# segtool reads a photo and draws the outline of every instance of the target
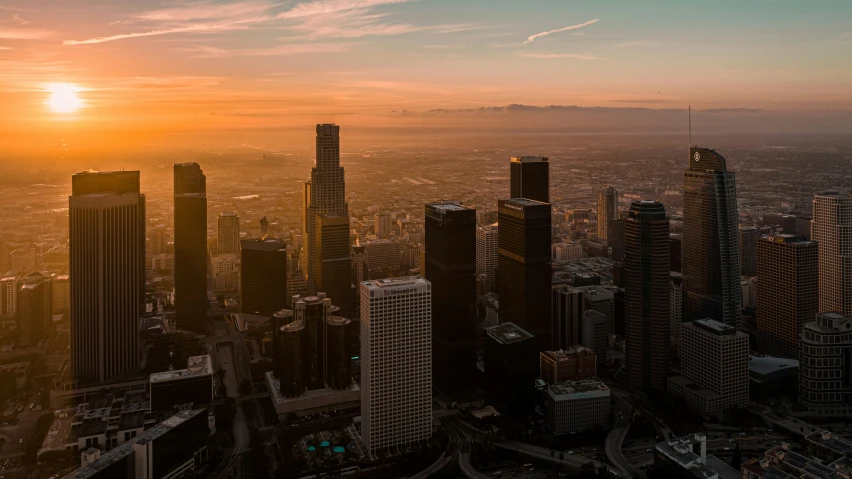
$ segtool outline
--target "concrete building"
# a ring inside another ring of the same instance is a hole
[[[24,279],[17,297],[17,315],[18,343],[20,347],[27,348],[36,347],[52,326],[52,281],[39,273],[31,273]]]
[[[582,346],[575,346],[566,350],[542,351],[539,355],[539,366],[541,378],[550,384],[588,379],[596,376],[596,361],[594,352],[590,349]]]
[[[188,405],[197,409],[212,404],[214,399],[214,371],[210,355],[188,357],[187,368],[156,373],[149,375],[150,393],[149,399],[152,411],[167,411],[177,409],[184,409]]]
[[[604,430],[610,428],[611,400],[610,390],[604,383],[593,380],[586,380],[550,385],[545,392],[545,396],[547,407],[547,424],[555,434],[573,434],[595,429],[600,429]]]
[[[385,269],[394,271],[400,269],[400,244],[391,240],[375,240],[362,243],[366,255],[368,267],[372,273],[381,269]],[[427,256],[428,254],[428,244],[427,246]]]
[[[806,409],[820,416],[829,417],[847,417],[852,415],[852,371],[847,364],[852,355],[852,318],[836,312],[816,314],[816,321],[804,324],[800,347],[800,358],[799,401]]]
[[[582,259],[584,256],[582,244],[577,243],[557,243],[552,246],[552,259],[555,261],[572,261]]]
[[[759,279],[757,283],[757,302],[760,306],[757,313],[758,348],[764,353],[775,356],[794,359],[799,357],[799,342],[803,325],[813,320],[814,316],[818,311],[818,245],[802,236],[780,234],[760,238],[757,243],[757,271]]]
[[[53,297],[52,301],[53,307],[53,314],[57,314],[68,313],[70,302],[69,275],[57,275],[52,280],[52,293]],[[0,294],[2,294],[2,286],[0,286]]]
[[[711,318],[734,327],[740,327],[741,303],[737,202],[735,174],[727,169],[725,158],[714,150],[692,146],[690,150],[689,165],[684,173],[683,252],[683,270],[685,295],[684,310],[685,320]]]
[[[655,201],[633,201],[625,225],[625,255],[624,259],[625,303],[625,360],[630,386],[638,390],[650,388],[664,390],[670,367],[670,345],[669,276],[669,224],[664,205]]]
[[[530,200],[545,203],[549,203],[549,167],[548,158],[536,156],[524,156],[520,157],[512,157],[510,165],[510,197],[514,199],[524,198]]]
[[[374,217],[374,231],[376,235],[379,239],[387,239],[389,235],[392,230],[392,221],[390,215],[386,213],[377,213]]]
[[[370,457],[395,451],[400,447],[428,440],[432,433],[431,283],[421,277],[404,277],[364,282],[360,284],[361,330],[361,437]]]
[[[819,298],[818,311],[823,312],[835,312],[852,317],[852,243],[852,195],[835,192],[824,192],[814,195],[812,212],[811,233],[810,239],[819,245]]]
[[[137,368],[139,359],[138,342],[138,325],[143,306],[145,282],[145,196],[139,192],[139,171],[88,172],[72,175],[72,194],[69,198],[70,285],[71,331],[71,361],[73,376],[82,381],[104,381]]]
[[[726,462],[713,455],[707,455],[706,435],[702,433],[696,433],[657,444],[654,449],[654,465],[657,470],[666,477],[682,479],[740,479],[740,472],[733,468]]]
[[[352,270],[351,277],[355,284],[360,284],[361,282],[369,280],[369,267],[364,246],[357,244],[352,246],[350,256]]]
[[[799,367],[800,363],[798,360],[766,356],[751,356],[749,362],[749,394],[751,401],[762,403],[777,400],[795,400],[798,396],[798,388],[800,371]]]
[[[749,343],[747,335],[733,328],[715,320],[705,319],[682,324],[681,363],[682,375],[668,379],[668,391],[683,398],[691,407],[704,416],[726,417],[732,407],[746,408],[749,403]]]
[[[239,216],[233,212],[222,212],[219,216],[217,222],[217,242],[218,254],[240,254],[240,225]]]
[[[498,223],[494,223],[488,226],[481,226],[476,229],[476,272],[477,276],[486,275],[485,288],[484,293],[495,292],[497,263],[498,263]]]
[[[0,279],[0,316],[12,318],[16,317],[17,307],[17,297],[21,282],[21,277],[17,276],[8,276]]]

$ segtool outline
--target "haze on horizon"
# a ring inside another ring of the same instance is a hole
[[[852,129],[852,28],[852,3],[840,0],[804,2],[789,0],[694,2],[575,1],[545,0],[521,4],[503,0],[454,1],[450,0],[170,1],[165,2],[73,0],[57,6],[49,0],[4,0],[0,8],[0,152],[22,155],[51,151],[60,137],[78,151],[110,151],[151,144],[168,145],[176,138],[203,143],[205,138],[223,131],[239,136],[333,121],[351,127],[389,128],[428,127],[496,129],[532,128],[651,133],[683,132],[685,106],[690,104],[709,132],[844,133]],[[543,107],[551,105],[585,107],[581,109]]]

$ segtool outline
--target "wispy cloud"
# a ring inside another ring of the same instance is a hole
[[[49,36],[52,32],[46,30],[34,29],[12,28],[5,28],[0,27],[0,39],[21,40],[30,40],[43,38]]]
[[[247,15],[252,15],[269,10],[282,4],[269,2],[253,1],[244,1],[228,4],[218,4],[211,2],[193,2],[178,7],[155,10],[141,13],[133,17],[143,20],[178,22],[232,18],[236,18]]]
[[[239,56],[284,56],[320,52],[341,52],[348,51],[352,44],[318,43],[312,44],[288,44],[265,48],[243,49],[220,49],[207,46],[196,45],[186,51],[192,52],[191,58],[219,58]]]
[[[20,25],[26,25],[30,23],[30,22],[22,17],[18,14],[14,14],[4,19],[0,20],[0,23],[10,23]]]
[[[313,40],[322,39],[359,38],[367,36],[389,36],[406,34],[418,32],[427,32],[445,34],[478,29],[483,27],[472,24],[455,24],[417,25],[406,23],[395,23],[386,21],[387,13],[369,13],[357,10],[348,10],[314,15],[300,19],[300,22],[291,28],[304,33],[297,37],[285,37],[284,40],[303,39]]]
[[[601,60],[601,58],[592,55],[584,54],[555,53],[554,53],[520,53],[519,55],[523,57],[541,59],[563,59],[592,60]]]
[[[195,24],[170,28],[163,28],[145,31],[120,34],[108,36],[90,38],[83,40],[66,40],[62,43],[68,46],[103,43],[113,41],[134,38],[154,36],[181,33],[195,33],[231,30],[243,28],[248,24],[264,20],[262,19],[246,19],[219,23]]]
[[[374,7],[383,5],[398,4],[410,2],[412,0],[315,0],[307,2],[301,3],[288,10],[278,14],[276,18],[298,18],[310,16],[350,10],[368,9]]]
[[[528,44],[540,38],[553,34],[567,31],[574,30],[588,26],[598,22],[600,19],[593,19],[586,22],[579,24],[569,26],[559,29],[548,31],[542,32],[529,36],[523,44]]]
[[[1,46],[0,45],[0,50],[11,50],[12,48],[13,47]]]

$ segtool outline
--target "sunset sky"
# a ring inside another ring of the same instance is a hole
[[[0,120],[9,133],[71,122],[78,128],[181,129],[234,127],[247,128],[346,120],[362,124],[395,110],[419,111],[500,106],[510,104],[666,108],[757,108],[775,110],[844,110],[852,107],[852,0],[667,0],[663,1],[609,0],[406,0],[222,1],[62,0],[0,0]],[[83,107],[71,112],[56,111],[49,102],[55,84],[71,84]]]

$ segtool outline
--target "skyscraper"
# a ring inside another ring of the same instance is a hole
[[[739,254],[741,276],[757,276],[757,244],[759,236],[757,228],[754,226],[739,225],[738,232]]]
[[[582,342],[582,316],[585,310],[583,291],[567,285],[553,285],[551,291],[551,329],[553,350],[566,350]]]
[[[239,254],[240,250],[240,227],[239,218],[237,214],[233,212],[222,212],[218,218],[217,225],[217,236],[218,254]]]
[[[390,233],[391,229],[391,218],[389,214],[383,213],[377,213],[374,217],[374,231],[376,235],[380,239],[387,239]]]
[[[431,437],[432,425],[431,310],[431,284],[421,277],[401,277],[360,283],[361,399],[361,436],[369,457],[375,457],[377,452],[424,441]]]
[[[852,317],[835,312],[821,312],[816,315],[815,321],[804,324],[801,340],[799,395],[800,402],[806,409],[824,417],[849,417],[852,413],[852,370],[849,366],[849,362],[852,357],[852,340],[849,333],[852,328]]]
[[[138,367],[138,324],[143,307],[145,278],[145,196],[139,193],[139,171],[116,171],[112,172],[83,172],[72,175],[72,194],[69,198],[69,231],[71,346],[71,366],[75,378],[81,381],[105,381]]]
[[[476,210],[451,202],[438,202],[425,205],[426,259],[428,263],[426,278],[432,285],[432,331],[433,375],[435,382],[447,388],[469,383],[475,372],[476,355],[475,340],[477,327],[476,312]]]
[[[280,239],[262,239],[241,240],[241,246],[242,250],[240,280],[241,302],[241,310],[244,316],[249,315],[255,315],[267,318],[290,305],[290,298],[287,294],[287,262],[288,256],[285,243]]]
[[[535,337],[540,350],[552,349],[552,339],[550,306],[551,284],[550,248],[551,238],[551,204],[522,198],[498,200],[498,220],[500,231],[498,242],[498,265],[497,292],[499,297],[501,322],[512,322],[529,332]]]
[[[307,236],[308,292],[314,294],[320,290],[325,291],[335,305],[340,306],[343,317],[352,317],[356,312],[357,294],[350,277],[351,271],[349,264],[350,250],[348,203],[345,199],[345,189],[344,170],[340,165],[340,145],[339,126],[332,124],[316,125],[316,161],[311,173],[310,183],[306,185],[305,192],[310,197],[305,212],[305,232]]]
[[[803,325],[812,321],[818,311],[818,245],[802,236],[780,234],[761,238],[757,243],[757,300],[759,307],[757,313],[758,347],[763,352],[775,356],[793,359],[799,359],[799,343]]]
[[[512,157],[510,165],[510,198],[524,198],[544,203],[549,203],[549,165],[547,157],[529,156],[524,156],[520,157]]]
[[[600,187],[597,194],[597,238],[599,242],[606,245],[613,246],[615,239],[614,223],[618,218],[618,192],[614,187],[605,185]]]
[[[669,346],[670,342],[669,323],[669,221],[662,203],[654,201],[633,201],[625,224],[625,255],[624,259],[625,293],[625,358],[630,387],[637,389],[665,389],[666,380],[669,370]]]
[[[685,320],[711,318],[735,327],[740,327],[741,294],[738,243],[738,225],[735,174],[727,169],[725,158],[714,150],[692,146],[690,150],[689,168],[684,172],[684,201],[682,258],[685,295],[684,308]]]
[[[206,326],[207,288],[207,215],[206,178],[198,163],[174,164],[174,237],[175,259],[175,317],[177,328],[186,330],[204,333]]]
[[[835,192],[823,192],[815,195],[813,202],[813,218],[811,224],[811,240],[817,242],[819,250],[819,312],[837,312],[847,316],[852,316],[852,195]]]
[[[478,227],[476,231],[476,273],[478,278],[485,274],[485,292],[495,292],[496,272],[498,260],[498,236],[499,238],[498,222],[491,225]]]
[[[52,320],[52,301],[51,280],[38,273],[31,273],[24,280],[17,297],[17,319],[19,339],[19,346],[27,348],[36,347],[47,332]]]

